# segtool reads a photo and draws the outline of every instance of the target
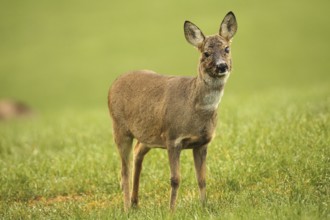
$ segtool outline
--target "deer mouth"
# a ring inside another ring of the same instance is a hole
[[[217,73],[216,76],[216,77],[220,78],[225,77],[228,73],[229,72],[225,72],[221,73]]]
[[[210,76],[214,78],[223,78],[228,75],[228,71],[224,72],[220,72],[217,71],[213,72],[212,72],[208,74]]]

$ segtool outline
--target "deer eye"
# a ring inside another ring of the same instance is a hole
[[[210,53],[208,52],[204,52],[203,54],[206,58],[210,56]]]
[[[230,52],[230,48],[228,47],[226,47],[225,50],[226,53],[229,53]]]

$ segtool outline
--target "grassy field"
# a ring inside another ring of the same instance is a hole
[[[328,10],[330,1],[281,1],[268,2],[257,0],[247,2],[229,1],[192,1],[188,4],[174,0],[161,2],[144,0],[131,3],[115,1],[37,1],[0,1],[0,98],[8,97],[25,101],[37,111],[37,116],[32,119],[0,123],[0,219],[215,219],[330,219],[330,65],[328,52],[330,35]],[[120,169],[119,157],[112,139],[111,124],[106,105],[107,90],[115,78],[123,72],[134,69],[152,69],[161,73],[177,75],[195,75],[199,55],[183,38],[183,20],[190,20],[196,24],[207,34],[216,33],[223,16],[230,10],[234,10],[238,21],[238,31],[233,43],[234,70],[229,80],[219,111],[219,121],[216,137],[209,146],[207,185],[208,201],[205,207],[199,205],[198,190],[193,169],[192,151],[183,151],[181,158],[182,184],[179,191],[177,211],[173,214],[168,211],[170,176],[166,151],[153,149],[146,157],[141,178],[140,208],[127,213],[123,212],[122,195],[119,187]]]

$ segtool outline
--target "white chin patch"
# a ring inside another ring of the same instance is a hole
[[[204,77],[204,81],[211,85],[211,84],[214,85],[224,85],[229,77],[230,73],[231,72],[227,71],[223,73],[219,73],[216,75],[212,75],[206,74],[208,75]]]
[[[219,77],[225,77],[231,73],[228,71],[224,71],[226,72],[220,72],[216,73],[216,76]]]

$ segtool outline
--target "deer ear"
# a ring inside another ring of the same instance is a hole
[[[225,17],[222,22],[220,27],[219,34],[221,36],[227,39],[227,40],[231,40],[235,34],[237,30],[237,23],[236,18],[233,12],[230,11]]]
[[[185,21],[184,26],[184,31],[186,40],[191,44],[196,47],[199,47],[202,43],[204,41],[205,37],[200,29],[195,25],[189,21]]]

